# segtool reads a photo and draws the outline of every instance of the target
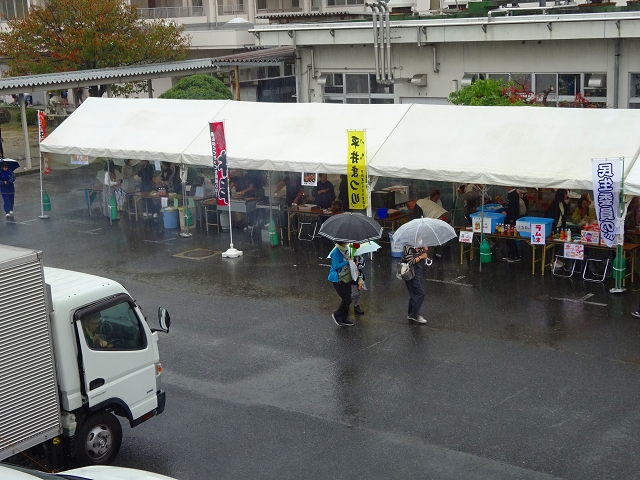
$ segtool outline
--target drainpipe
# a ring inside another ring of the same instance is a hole
[[[378,25],[377,14],[376,9],[374,4],[368,2],[364,5],[371,8],[372,12],[372,19],[373,39],[374,57],[375,63],[376,81],[380,82],[379,58],[378,41]]]
[[[379,15],[378,41],[380,58],[379,64],[380,72],[380,83],[385,83],[386,59],[385,51],[384,46],[385,42],[384,29],[384,16],[383,9],[379,2],[374,4],[374,8],[378,11]]]
[[[237,65],[235,66],[234,67],[235,87],[235,98],[236,102],[241,100],[240,89],[239,70],[239,66]]]
[[[618,110],[619,106],[619,84],[620,62],[620,56],[621,38],[616,38],[614,46],[615,44],[614,77],[614,92],[613,108]]]
[[[385,2],[381,2],[386,12],[385,14],[386,32],[386,39],[387,61],[387,75],[388,83],[393,83],[393,76],[392,65],[391,50],[390,27],[390,16],[389,12],[390,10],[388,6]]]

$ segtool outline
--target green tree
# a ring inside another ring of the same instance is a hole
[[[233,97],[231,92],[225,84],[216,78],[205,74],[195,74],[182,79],[175,85],[164,93],[160,95],[160,98],[171,99],[195,99],[218,100],[232,99]]]
[[[452,92],[449,96],[449,102],[455,105],[480,106],[501,106],[526,105],[531,93],[524,89],[519,85],[515,85],[512,81],[505,85],[500,81],[489,79],[484,80],[478,80],[469,85],[464,87],[456,92]]]
[[[8,21],[8,29],[0,32],[0,55],[8,59],[8,75],[13,76],[105,68],[172,61],[185,58],[190,39],[182,35],[183,27],[168,21],[147,21],[141,19],[137,9],[126,0],[48,0],[44,6],[33,5],[25,18],[17,18]],[[92,89],[91,94],[101,96],[106,90],[106,84]],[[138,82],[141,91],[146,89],[146,82]]]

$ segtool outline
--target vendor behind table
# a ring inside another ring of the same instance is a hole
[[[289,172],[285,176],[282,181],[277,184],[274,192],[274,196],[278,196],[280,191],[283,187],[286,187],[286,203],[289,208],[294,204],[298,204],[303,197],[304,191],[301,182],[301,174],[293,172]]]

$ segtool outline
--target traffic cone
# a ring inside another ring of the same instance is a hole
[[[51,211],[51,205],[50,198],[47,193],[46,190],[44,193],[43,191],[43,196],[42,200],[43,204],[43,211],[47,212],[50,211]]]

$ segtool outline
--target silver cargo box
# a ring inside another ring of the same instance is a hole
[[[61,433],[59,403],[45,288],[40,252],[32,250],[0,245],[0,460],[45,441]]]

